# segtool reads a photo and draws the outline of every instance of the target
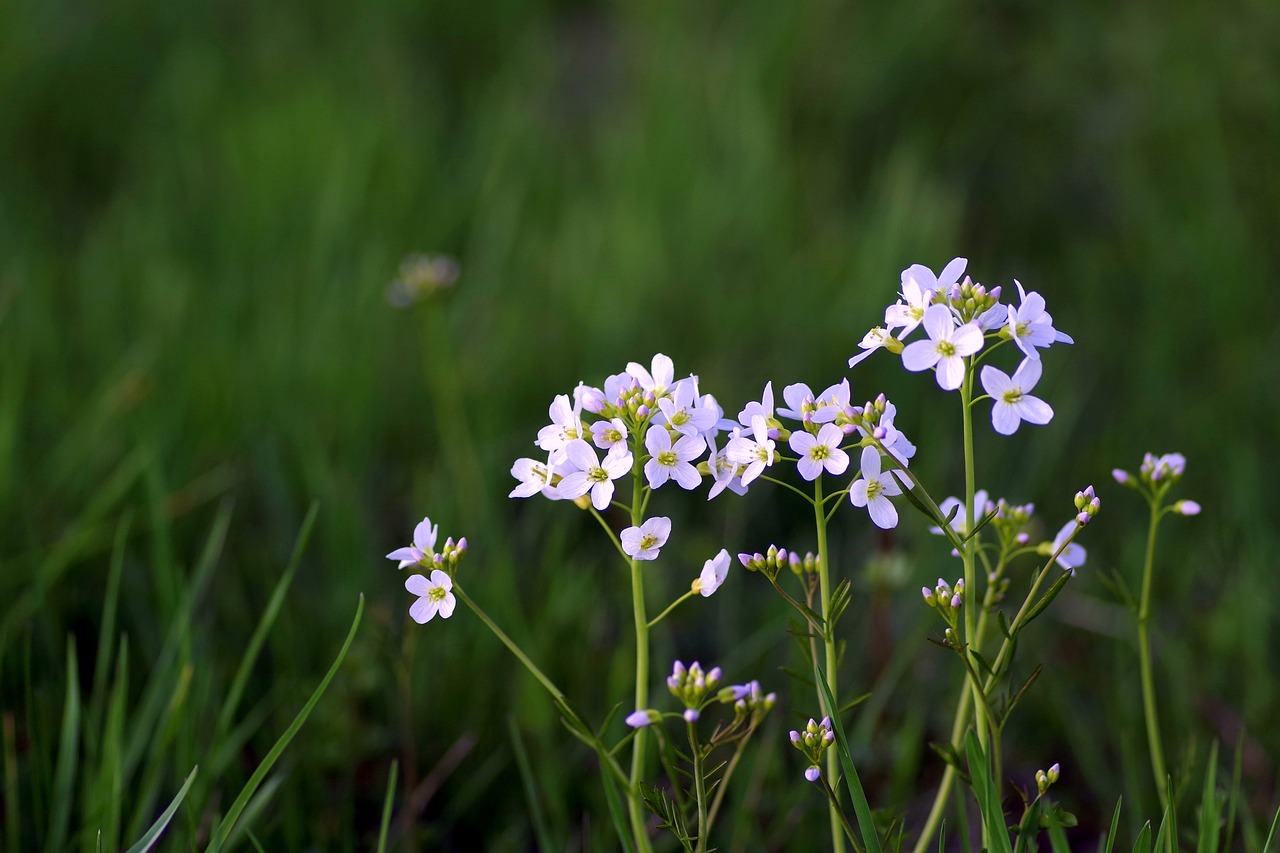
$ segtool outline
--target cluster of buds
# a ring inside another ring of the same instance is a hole
[[[948,290],[938,292],[934,297],[934,302],[946,304],[959,313],[962,322],[968,322],[980,318],[999,304],[1002,288],[997,286],[989,290],[983,285],[974,282],[967,275],[962,282],[952,285]]]
[[[1058,781],[1060,774],[1060,768],[1058,763],[1054,763],[1047,771],[1043,770],[1036,770],[1035,778],[1039,795],[1043,796],[1047,791],[1051,785]]]
[[[819,566],[818,557],[810,551],[802,556],[796,552],[771,545],[765,553],[738,553],[738,559],[748,571],[759,571],[774,580],[782,568],[787,567],[797,576],[816,573]]]
[[[1092,484],[1082,491],[1075,493],[1074,504],[1077,510],[1076,523],[1082,527],[1088,524],[1100,509],[1100,499],[1096,496]]]
[[[606,419],[620,418],[629,426],[635,426],[648,419],[655,407],[657,399],[653,391],[643,389],[636,378],[627,374],[620,374],[615,376],[611,376],[605,386],[605,392],[598,396],[589,389],[584,393],[583,408]]]
[[[1024,545],[1029,541],[1029,535],[1025,529],[1029,523],[1034,513],[1034,504],[1018,505],[1009,504],[1004,498],[999,498],[994,507],[995,515],[991,522],[1002,544],[1007,546],[1011,544]],[[989,503],[987,513],[991,511]]]
[[[438,526],[427,517],[415,526],[413,544],[396,550],[387,555],[387,558],[398,562],[400,570],[411,566],[429,571],[440,570],[453,577],[458,563],[465,555],[468,547],[467,538],[463,537],[456,541],[451,537],[447,537],[439,553],[434,549],[438,536]]]
[[[926,604],[936,610],[948,625],[945,633],[948,644],[954,645],[956,641],[955,629],[958,625],[958,613],[963,604],[966,592],[964,578],[957,579],[954,586],[950,585],[942,578],[938,578],[937,585],[932,589],[926,586],[921,588],[922,596]]]
[[[1151,453],[1145,453],[1137,478],[1123,469],[1113,469],[1112,474],[1117,483],[1144,492],[1150,500],[1158,499],[1169,488],[1180,480],[1185,471],[1186,461],[1184,456],[1178,452],[1157,456]],[[1186,516],[1198,515],[1201,511],[1201,507],[1195,500],[1179,500],[1165,510]]]
[[[829,717],[824,717],[819,723],[811,718],[803,731],[792,730],[789,734],[790,742],[804,754],[810,765],[804,772],[806,780],[816,783],[821,775],[820,764],[823,753],[834,743],[835,737]]]
[[[734,705],[735,722],[749,721],[751,726],[755,727],[776,704],[777,694],[773,692],[764,694],[758,681],[754,680],[745,684],[728,686],[720,691],[717,698],[723,703]]]
[[[700,715],[700,710],[704,707],[711,696],[716,693],[722,673],[720,667],[713,667],[710,671],[704,672],[699,662],[695,661],[687,669],[680,660],[674,662],[672,674],[667,679],[668,690],[685,706],[684,718],[689,722],[696,722]]]
[[[456,573],[457,565],[467,552],[468,544],[465,535],[456,541],[451,537],[446,538],[441,550],[438,554],[433,555],[433,567],[442,569],[452,576]]]

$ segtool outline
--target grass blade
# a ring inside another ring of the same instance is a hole
[[[1104,853],[1112,853],[1115,841],[1118,833],[1122,806],[1122,798],[1117,801],[1107,838]]]
[[[1277,836],[1277,830],[1280,825],[1280,808],[1278,808],[1272,822],[1266,839],[1262,848],[1262,853],[1271,853],[1275,849],[1275,843]]]
[[[385,853],[387,847],[388,835],[398,774],[398,761],[393,758],[390,768],[380,827],[378,843],[376,849],[377,853]]]
[[[1221,805],[1218,801],[1216,787],[1216,770],[1218,754],[1218,743],[1215,739],[1212,745],[1205,777],[1200,811],[1197,844],[1197,853],[1217,853],[1219,840],[1219,827],[1221,816]]]
[[[81,708],[77,657],[73,639],[69,635],[67,647],[67,690],[64,707],[55,777],[51,819],[49,833],[49,849],[60,850],[65,847],[72,804],[75,796],[74,790],[77,767]]]
[[[988,848],[996,853],[1012,853],[1008,832],[1000,802],[991,775],[987,757],[979,743],[975,732],[971,730],[966,734],[966,752],[974,794],[978,801]]]
[[[838,711],[830,716],[836,739],[836,744],[847,786],[851,796],[860,835],[868,853],[881,853],[881,846],[870,807],[853,762],[849,746]],[[825,674],[819,664],[815,661],[815,680],[822,692],[823,699],[827,708],[835,709],[839,708],[828,686]]]
[[[286,594],[307,545],[318,514],[319,503],[313,501],[299,531],[290,560],[284,573],[274,588],[267,607],[263,613],[246,649],[219,714],[215,730],[215,742],[230,728],[232,718],[242,696],[254,664],[281,608]]]
[[[197,764],[191,771],[180,790],[164,811],[141,838],[132,846],[128,849],[127,853],[145,853],[150,850],[167,827],[190,788],[196,776],[199,768]]]
[[[364,607],[364,597],[361,593],[356,613],[344,643],[329,670],[307,702],[258,766],[214,832],[210,850],[220,850],[227,840],[241,815],[266,776],[302,726],[338,671],[350,648],[360,624]]]

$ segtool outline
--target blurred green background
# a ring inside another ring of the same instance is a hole
[[[629,617],[623,571],[589,518],[564,504],[507,501],[510,461],[528,453],[552,397],[665,351],[733,413],[765,383],[829,385],[895,294],[903,267],[966,256],[978,281],[1039,290],[1076,347],[1051,350],[1039,391],[1058,411],[1052,425],[1003,440],[980,429],[980,486],[1064,517],[1075,489],[1097,483],[1105,514],[1087,532],[1090,563],[1023,655],[1047,665],[1006,748],[1010,775],[1063,762],[1062,799],[1093,835],[1123,793],[1131,822],[1155,812],[1143,745],[1131,621],[1096,575],[1115,568],[1137,585],[1145,507],[1107,476],[1150,450],[1188,455],[1184,494],[1206,506],[1200,519],[1169,521],[1161,551],[1156,642],[1167,746],[1173,758],[1243,743],[1244,787],[1261,813],[1273,808],[1280,726],[1276,635],[1280,321],[1280,6],[1265,0],[1220,4],[453,2],[156,3],[149,0],[8,0],[0,8],[0,596],[7,603],[0,687],[31,815],[20,842],[40,845],[71,639],[88,694],[114,540],[127,513],[118,631],[129,633],[130,696],[191,668],[195,689],[171,742],[153,758],[161,806],[201,756],[209,720],[197,703],[225,689],[313,498],[321,505],[315,532],[243,703],[260,716],[202,800],[224,806],[333,660],[361,591],[370,606],[351,658],[290,751],[254,831],[269,849],[365,849],[375,833],[389,761],[402,762],[394,838],[404,848],[532,850],[529,809],[516,768],[508,717],[515,714],[555,837],[572,849],[610,839],[590,756],[567,735],[537,688],[472,617],[407,626],[404,580],[385,559],[424,513],[472,544],[463,575],[471,591],[597,720],[629,694]],[[944,738],[957,675],[932,645],[913,589],[954,566],[914,516],[887,540],[851,510],[837,516],[836,555],[860,593],[849,618],[845,684],[880,697],[854,716],[873,802],[919,823],[941,766],[924,742]],[[679,611],[654,656],[720,662],[730,677],[788,691],[785,612],[758,577],[735,574],[722,593]],[[715,549],[813,548],[803,509],[778,491],[712,503],[664,490],[654,505],[677,520],[654,599],[674,597]],[[739,779],[721,849],[800,848],[826,821],[781,733],[810,709],[803,689],[775,715],[774,741]],[[883,390],[900,405],[899,425],[920,444],[917,468],[941,495],[962,489],[957,411],[932,382],[879,355],[851,375],[857,401]],[[419,251],[456,257],[462,272],[454,288],[407,310],[384,296],[403,256]],[[226,547],[194,606],[177,662],[157,663],[220,503],[231,511]],[[174,838],[199,839],[202,812],[192,804]],[[85,804],[71,818],[73,829],[99,819]]]

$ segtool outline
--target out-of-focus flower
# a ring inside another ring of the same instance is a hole
[[[460,267],[456,260],[446,255],[432,256],[424,254],[410,254],[401,263],[398,276],[389,286],[386,292],[387,301],[394,307],[405,308],[455,283],[460,273]]]

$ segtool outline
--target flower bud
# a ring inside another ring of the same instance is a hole
[[[1191,516],[1198,515],[1201,511],[1201,506],[1196,501],[1190,500],[1179,500],[1173,506],[1174,512],[1184,516]]]
[[[698,721],[700,714],[696,709],[690,708],[684,711],[683,716],[687,723],[694,723]]]
[[[816,783],[821,777],[821,769],[817,766],[812,766],[804,771],[804,776],[806,780],[812,783]]]
[[[1116,468],[1111,471],[1114,480],[1119,484],[1127,486],[1131,486],[1133,483],[1133,476],[1125,470]]]
[[[661,715],[656,710],[650,709],[642,709],[634,712],[626,717],[625,721],[627,725],[633,728],[642,728],[660,721]]]

